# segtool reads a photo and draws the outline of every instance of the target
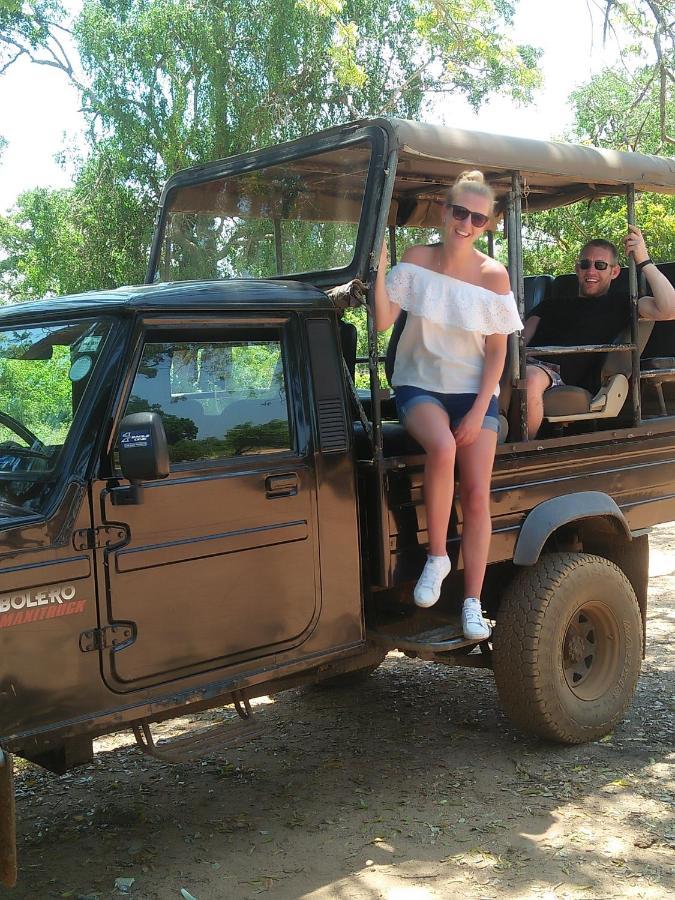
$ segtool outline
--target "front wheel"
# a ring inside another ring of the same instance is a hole
[[[634,695],[642,657],[642,620],[634,590],[621,570],[606,559],[584,553],[551,553],[543,556],[535,566],[520,573],[508,588],[499,608],[493,648],[494,673],[500,698],[507,714],[524,730],[561,743],[572,744],[598,739],[609,732],[621,720]]]

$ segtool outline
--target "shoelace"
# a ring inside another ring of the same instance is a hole
[[[443,578],[441,565],[435,564],[428,564],[427,562],[424,569],[419,583],[420,587],[434,591],[440,584]]]
[[[483,626],[485,623],[481,609],[475,604],[471,604],[464,608],[464,612],[465,618],[468,623]]]

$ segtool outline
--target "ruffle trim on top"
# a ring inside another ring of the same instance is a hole
[[[523,328],[513,293],[500,294],[442,273],[438,273],[415,264],[403,262],[393,267],[386,277],[386,287],[390,300],[408,312],[436,323],[486,335],[495,333],[509,334]]]

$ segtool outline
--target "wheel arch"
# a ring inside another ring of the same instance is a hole
[[[526,567],[535,565],[546,548],[567,525],[578,525],[579,549],[604,557],[617,565],[631,582],[637,598],[645,632],[648,579],[648,536],[646,532],[632,533],[622,511],[612,497],[602,492],[588,491],[569,494],[544,501],[532,509],[523,523],[514,549],[513,562],[516,566]]]
[[[546,500],[534,507],[527,515],[521,527],[516,543],[513,556],[514,564],[520,566],[532,566],[537,562],[546,543],[553,534],[565,525],[594,518],[609,519],[611,523],[628,541],[632,540],[631,531],[622,512],[614,500],[608,495],[601,492],[589,491],[568,494]]]

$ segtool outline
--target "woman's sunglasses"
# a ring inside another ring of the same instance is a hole
[[[458,221],[463,221],[470,216],[472,225],[477,228],[480,228],[487,224],[490,216],[477,212],[471,211],[463,206],[447,203],[446,206],[451,210],[452,218]]]
[[[591,260],[587,258],[583,258],[578,261],[578,267],[582,270],[587,270],[593,267],[599,271],[605,271],[611,264],[606,261],[600,260]]]

